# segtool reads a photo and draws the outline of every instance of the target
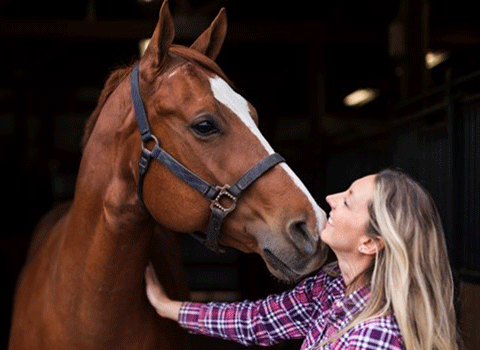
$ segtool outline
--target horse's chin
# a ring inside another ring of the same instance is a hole
[[[303,274],[296,272],[283,261],[268,249],[263,249],[262,255],[266,263],[268,269],[272,275],[281,281],[287,283],[294,283],[298,281],[303,275]]]

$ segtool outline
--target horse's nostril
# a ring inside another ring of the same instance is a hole
[[[296,235],[296,236],[300,236],[306,239],[310,239],[309,235],[308,234],[308,228],[306,223],[302,221],[300,221],[292,224],[290,230],[292,231],[290,232]]]
[[[315,243],[310,231],[309,231],[307,223],[304,221],[296,221],[291,223],[289,227],[289,233],[292,239],[295,246],[302,252],[308,254],[313,254],[315,251]]]

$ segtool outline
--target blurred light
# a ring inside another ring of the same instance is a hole
[[[143,56],[147,48],[150,41],[150,39],[142,39],[141,41],[140,39],[139,46],[140,56]]]
[[[428,69],[431,69],[436,66],[448,59],[449,56],[447,52],[442,51],[436,52],[430,51],[426,54],[425,61],[426,59],[426,64]]]
[[[361,106],[372,101],[373,100],[379,95],[379,91],[376,89],[366,88],[368,89],[361,89],[357,90],[350,94],[345,97],[343,101],[346,106]]]

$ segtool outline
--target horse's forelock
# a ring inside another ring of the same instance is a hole
[[[188,61],[198,65],[207,70],[219,76],[230,84],[231,83],[222,70],[214,61],[207,57],[202,54],[196,50],[184,46],[176,45],[171,45],[169,53],[174,56],[178,56]]]

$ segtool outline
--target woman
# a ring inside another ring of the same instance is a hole
[[[254,302],[247,301],[235,303],[196,303],[171,301],[164,293],[156,278],[152,267],[148,267],[146,273],[147,295],[160,316],[171,318],[189,331],[237,341],[246,344],[271,345],[285,339],[305,338],[301,349],[357,349],[457,350],[455,313],[453,303],[453,284],[442,226],[437,210],[430,196],[420,185],[404,173],[394,170],[385,171],[356,180],[347,191],[328,196],[326,199],[331,208],[328,223],[321,233],[321,238],[335,253],[338,261],[323,268],[313,277],[308,277],[292,290]]]

